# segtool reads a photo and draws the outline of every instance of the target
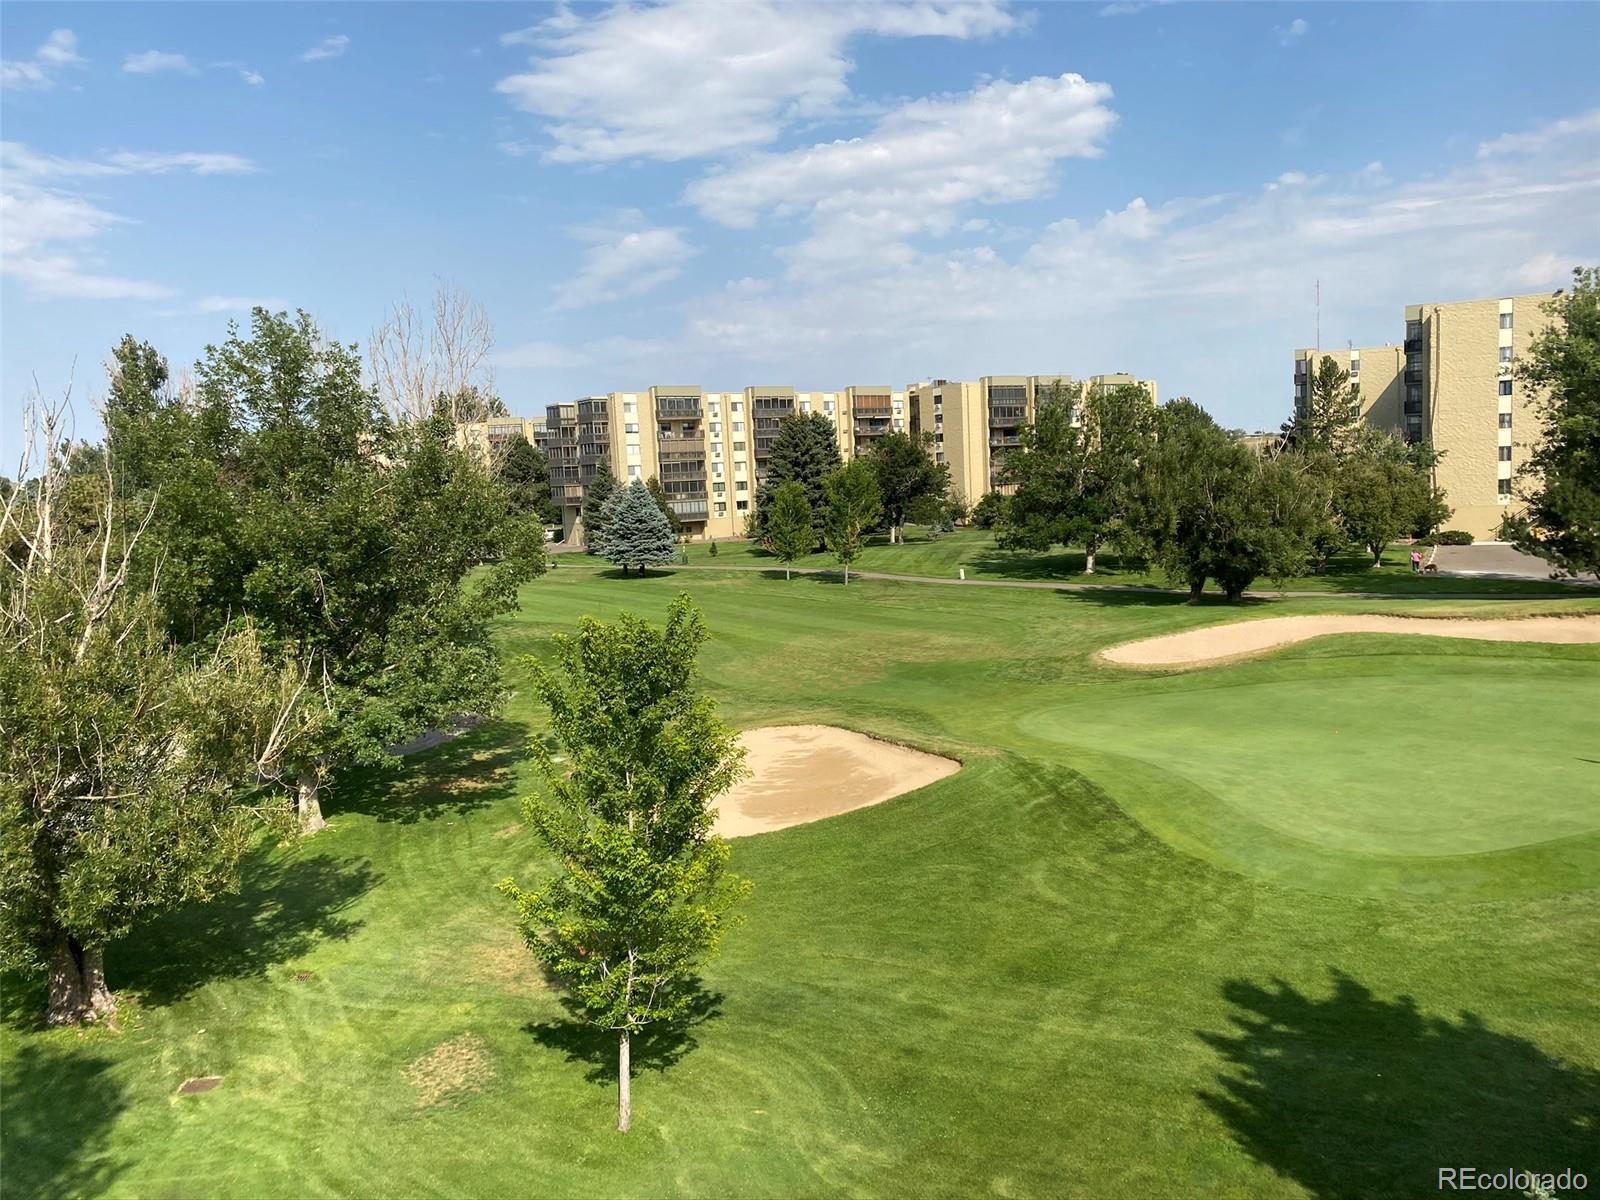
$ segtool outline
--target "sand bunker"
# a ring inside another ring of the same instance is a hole
[[[834,727],[804,725],[770,727],[746,731],[740,735],[752,776],[720,798],[714,830],[721,837],[737,837],[789,827],[873,805],[947,777],[961,768],[958,762]]]
[[[1353,633],[1394,633],[1495,641],[1575,644],[1600,642],[1600,618],[1538,617],[1519,619],[1437,619],[1371,615],[1306,615],[1243,621],[1140,640],[1100,651],[1099,658],[1118,665],[1148,667],[1176,667],[1215,664],[1322,636]]]

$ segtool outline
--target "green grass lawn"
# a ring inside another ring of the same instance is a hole
[[[967,527],[931,539],[925,528],[909,527],[906,543],[890,545],[885,534],[872,535],[864,552],[852,570],[953,578],[964,568],[969,579],[1001,579],[1168,588],[1173,585],[1163,573],[1138,560],[1121,561],[1114,555],[1100,555],[1094,575],[1084,575],[1085,557],[1081,551],[1028,552],[999,550],[990,531]],[[1334,559],[1325,574],[1303,576],[1284,582],[1286,591],[1488,595],[1546,594],[1561,586],[1543,581],[1419,576],[1410,571],[1410,547],[1396,544],[1385,550],[1383,565],[1373,568],[1366,553],[1350,554]],[[691,565],[758,566],[781,570],[783,565],[753,542],[718,542],[716,558],[711,556],[709,543],[692,543],[687,548]],[[814,569],[838,569],[830,554],[818,553],[796,561],[793,566]],[[1275,586],[1265,579],[1256,581],[1255,590],[1270,591]]]
[[[120,1030],[41,1031],[32,1024],[38,989],[7,980],[0,1101],[5,1196],[812,1196],[1361,1197],[1433,1194],[1439,1164],[1600,1169],[1600,739],[1600,649],[1371,636],[1323,639],[1240,665],[1165,675],[1116,671],[1090,662],[1099,646],[1262,612],[1417,611],[1416,603],[1322,599],[1190,607],[1163,596],[959,588],[692,571],[628,578],[572,561],[524,590],[522,613],[502,626],[507,654],[540,653],[582,614],[662,613],[680,587],[701,603],[714,637],[702,655],[705,680],[736,724],[829,721],[961,757],[958,775],[878,807],[736,843],[733,865],[756,883],[742,925],[707,972],[695,1023],[635,1045],[634,1133],[614,1134],[613,1043],[573,1027],[515,939],[495,880],[544,870],[516,805],[531,776],[522,747],[539,718],[524,686],[503,720],[386,770],[343,778],[327,802],[331,828],[302,844],[255,855],[240,895],[153,923],[107,953],[111,982],[127,998]],[[1516,611],[1600,611],[1600,600],[1516,603]],[[215,1092],[179,1099],[181,1080],[223,1074]],[[1459,601],[1433,607],[1504,615],[1511,606]]]

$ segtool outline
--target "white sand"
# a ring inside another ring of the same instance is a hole
[[[737,837],[789,827],[873,805],[952,775],[961,767],[956,761],[876,739],[849,730],[818,725],[768,727],[742,732],[740,740],[747,750],[746,763],[753,775],[720,798],[714,832],[721,837]]]
[[[1159,667],[1207,665],[1251,655],[1321,636],[1354,633],[1393,633],[1493,641],[1583,644],[1600,642],[1600,618],[1538,617],[1511,619],[1414,618],[1376,615],[1306,615],[1243,621],[1140,640],[1102,650],[1097,657],[1124,666]]]

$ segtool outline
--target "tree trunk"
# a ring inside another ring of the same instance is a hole
[[[1189,596],[1189,603],[1199,603],[1202,595],[1204,584],[1204,577],[1197,579],[1192,579],[1190,583]]]
[[[82,957],[82,976],[87,1003],[94,1017],[99,1018],[113,1016],[116,1010],[115,998],[106,986],[104,970],[103,951],[96,949],[84,949]]]
[[[303,768],[298,772],[297,787],[297,811],[301,834],[310,834],[318,831],[327,826],[322,814],[318,796],[319,782],[316,771],[311,768]]]
[[[843,565],[843,582],[846,587],[848,584],[848,562]]]
[[[630,1035],[627,1030],[622,1030],[619,1035],[619,1052],[618,1131],[627,1133],[631,1124],[631,1092]]]
[[[1095,573],[1095,565],[1096,551],[1091,548],[1086,548],[1086,561],[1085,574],[1091,575]]]
[[[1242,596],[1244,588],[1241,586],[1231,584],[1225,587],[1225,595],[1228,602],[1234,603]]]
[[[786,581],[790,580],[791,576],[790,572],[790,568],[787,563],[785,566],[785,575]]]
[[[76,943],[63,935],[51,953],[48,968],[48,999],[46,1015],[47,1024],[54,1026],[81,1024],[87,1008],[87,998],[81,963],[75,949]]]

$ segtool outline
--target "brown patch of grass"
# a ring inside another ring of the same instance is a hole
[[[428,1108],[448,1100],[458,1100],[479,1092],[495,1073],[485,1044],[477,1034],[465,1033],[440,1044],[432,1051],[416,1059],[404,1069],[403,1074],[416,1091],[417,1108]]]
[[[518,822],[506,826],[496,831],[493,836],[497,838],[508,838],[514,836],[523,829],[522,823]]]
[[[505,927],[466,948],[464,978],[469,983],[484,984],[509,992],[523,994],[546,991],[548,985],[542,970],[520,938],[513,930]]]

